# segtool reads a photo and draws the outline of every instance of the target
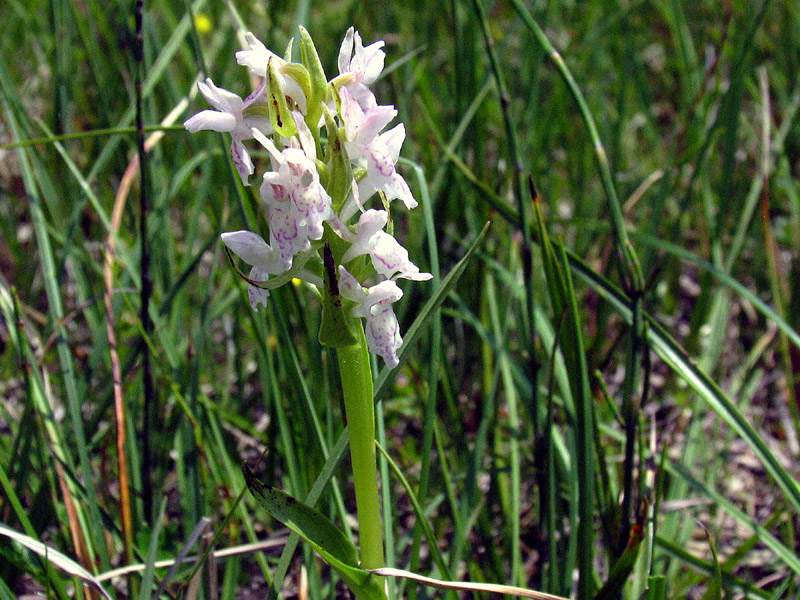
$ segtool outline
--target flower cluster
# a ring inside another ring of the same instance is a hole
[[[270,51],[251,32],[245,36],[250,49],[236,52],[236,61],[262,82],[246,99],[216,86],[211,79],[198,83],[199,91],[215,110],[203,110],[184,123],[189,132],[208,130],[231,133],[231,157],[245,187],[256,168],[244,142],[252,140],[267,150],[271,169],[263,175],[259,191],[269,226],[269,242],[256,233],[244,230],[221,234],[227,248],[252,267],[247,277],[250,302],[254,310],[267,303],[268,291],[296,277],[318,286],[323,294],[338,294],[350,302],[349,316],[366,319],[365,334],[370,351],[381,356],[390,368],[398,364],[397,350],[403,342],[392,306],[403,294],[396,281],[401,278],[420,281],[432,278],[411,262],[407,251],[386,229],[389,218],[387,210],[364,208],[371,198],[379,194],[384,208],[397,199],[409,210],[417,204],[405,180],[395,168],[405,136],[403,123],[383,131],[398,114],[392,105],[379,105],[370,87],[384,68],[383,40],[364,47],[360,35],[351,26],[339,48],[338,75],[328,82],[309,34],[301,27],[300,62],[291,62],[292,41],[283,58]],[[326,246],[339,268],[331,267],[327,274],[319,253]],[[366,287],[362,284],[371,277],[376,284]],[[335,279],[331,287],[322,283]]]

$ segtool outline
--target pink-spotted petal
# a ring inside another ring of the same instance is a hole
[[[384,192],[388,200],[400,199],[409,210],[415,208],[418,204],[413,195],[408,185],[402,176],[395,171],[393,175],[385,182],[381,188]]]
[[[382,357],[389,368],[395,368],[399,363],[397,352],[403,341],[399,331],[399,324],[396,316],[392,308],[389,306],[368,318],[365,330],[365,335],[368,347],[370,351]]]
[[[290,203],[280,202],[269,205],[270,242],[272,246],[278,250],[283,265],[287,270],[291,267],[293,257],[296,253],[304,251],[310,248],[310,243],[292,213]]]
[[[353,313],[353,316],[365,316],[363,305],[364,300],[367,295],[360,283],[356,280],[354,276],[347,271],[344,266],[339,265],[339,280],[338,284],[340,293],[343,297],[356,303],[357,306]]]
[[[403,295],[402,291],[393,280],[385,280],[369,288],[364,304],[365,310],[368,315],[375,315],[382,310],[382,306],[391,304],[399,300]]]
[[[372,263],[377,272],[387,279],[392,277],[396,272],[406,272],[408,273],[420,270],[409,260],[408,251],[392,236],[385,232],[381,231],[375,235],[373,250],[370,254]]]
[[[356,227],[355,240],[342,257],[342,263],[346,263],[358,256],[373,252],[377,240],[376,235],[381,231],[388,221],[388,212],[371,209],[363,213],[360,217]]]
[[[254,171],[254,165],[248,151],[240,139],[234,136],[231,146],[231,156],[237,171],[242,181],[243,185],[249,186],[248,178]]]
[[[257,312],[259,305],[267,306],[267,300],[269,296],[269,291],[251,284],[248,284],[248,298],[253,310]],[[254,267],[250,270],[249,278],[254,281],[267,281],[269,277],[267,273],[262,269],[258,267]]]
[[[380,139],[387,149],[392,163],[396,163],[399,157],[400,151],[406,135],[404,124],[401,123],[390,130],[380,135]]]

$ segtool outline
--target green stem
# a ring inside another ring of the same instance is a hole
[[[12,143],[0,144],[0,150],[10,149],[59,142],[114,135],[137,133],[138,129],[132,126],[126,127],[118,127],[68,133],[59,135],[21,140]],[[183,125],[154,125],[144,127],[144,132],[165,131],[187,131]]]
[[[373,382],[369,354],[362,325],[359,320],[354,329],[359,343],[354,345],[336,348],[342,384],[346,415],[349,431],[351,460],[355,490],[361,552],[361,566],[367,570],[384,567],[384,560],[380,506],[377,481]]]

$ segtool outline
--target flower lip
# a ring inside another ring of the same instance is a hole
[[[379,190],[383,191],[388,200],[400,199],[409,210],[418,205],[407,184],[395,167],[406,133],[402,123],[381,134],[380,131],[396,116],[397,112],[392,105],[378,105],[364,109],[347,88],[341,88],[339,92],[341,103],[341,116],[345,123],[345,147],[347,155],[354,164],[366,170],[366,176],[358,182],[359,194],[360,199],[367,199]],[[341,216],[347,220],[353,213],[354,207],[348,203],[346,213]]]
[[[271,242],[279,251],[286,269],[291,265],[293,256],[310,248],[310,240],[320,240],[324,234],[323,222],[335,218],[330,196],[323,186],[314,160],[300,147],[304,143],[292,138],[290,146],[280,151],[271,140],[256,130],[252,134],[269,152],[273,170],[264,174],[260,191],[262,199],[267,207]]]

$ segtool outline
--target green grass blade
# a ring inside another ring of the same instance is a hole
[[[30,201],[29,208],[37,242],[52,325],[57,334],[57,348],[66,395],[70,422],[75,438],[83,482],[87,491],[86,499],[89,518],[94,523],[101,522],[95,483],[95,477],[90,463],[81,410],[82,403],[79,394],[71,351],[67,342],[67,332],[63,324],[64,312],[58,278],[47,225],[43,211],[35,176],[31,168],[26,149],[17,149],[25,187]],[[6,99],[15,95],[7,77],[8,69],[0,56],[0,91],[2,91],[3,103],[9,125],[16,139],[22,138],[18,120]],[[102,566],[107,568],[109,559],[101,532],[96,528],[91,528],[85,532],[92,556],[96,552]]]
[[[419,523],[428,543],[428,547],[434,562],[439,570],[445,578],[450,579],[450,572],[438,546],[438,542],[429,521],[417,496],[409,483],[398,466],[382,446],[377,445],[378,449],[387,461],[395,476],[400,482],[407,494]]]
[[[17,542],[44,558],[47,562],[56,566],[72,576],[80,579],[85,583],[90,585],[107,599],[111,600],[111,596],[95,578],[94,576],[80,565],[65,555],[52,548],[47,546],[38,540],[28,535],[23,534],[0,523],[0,534]]]

